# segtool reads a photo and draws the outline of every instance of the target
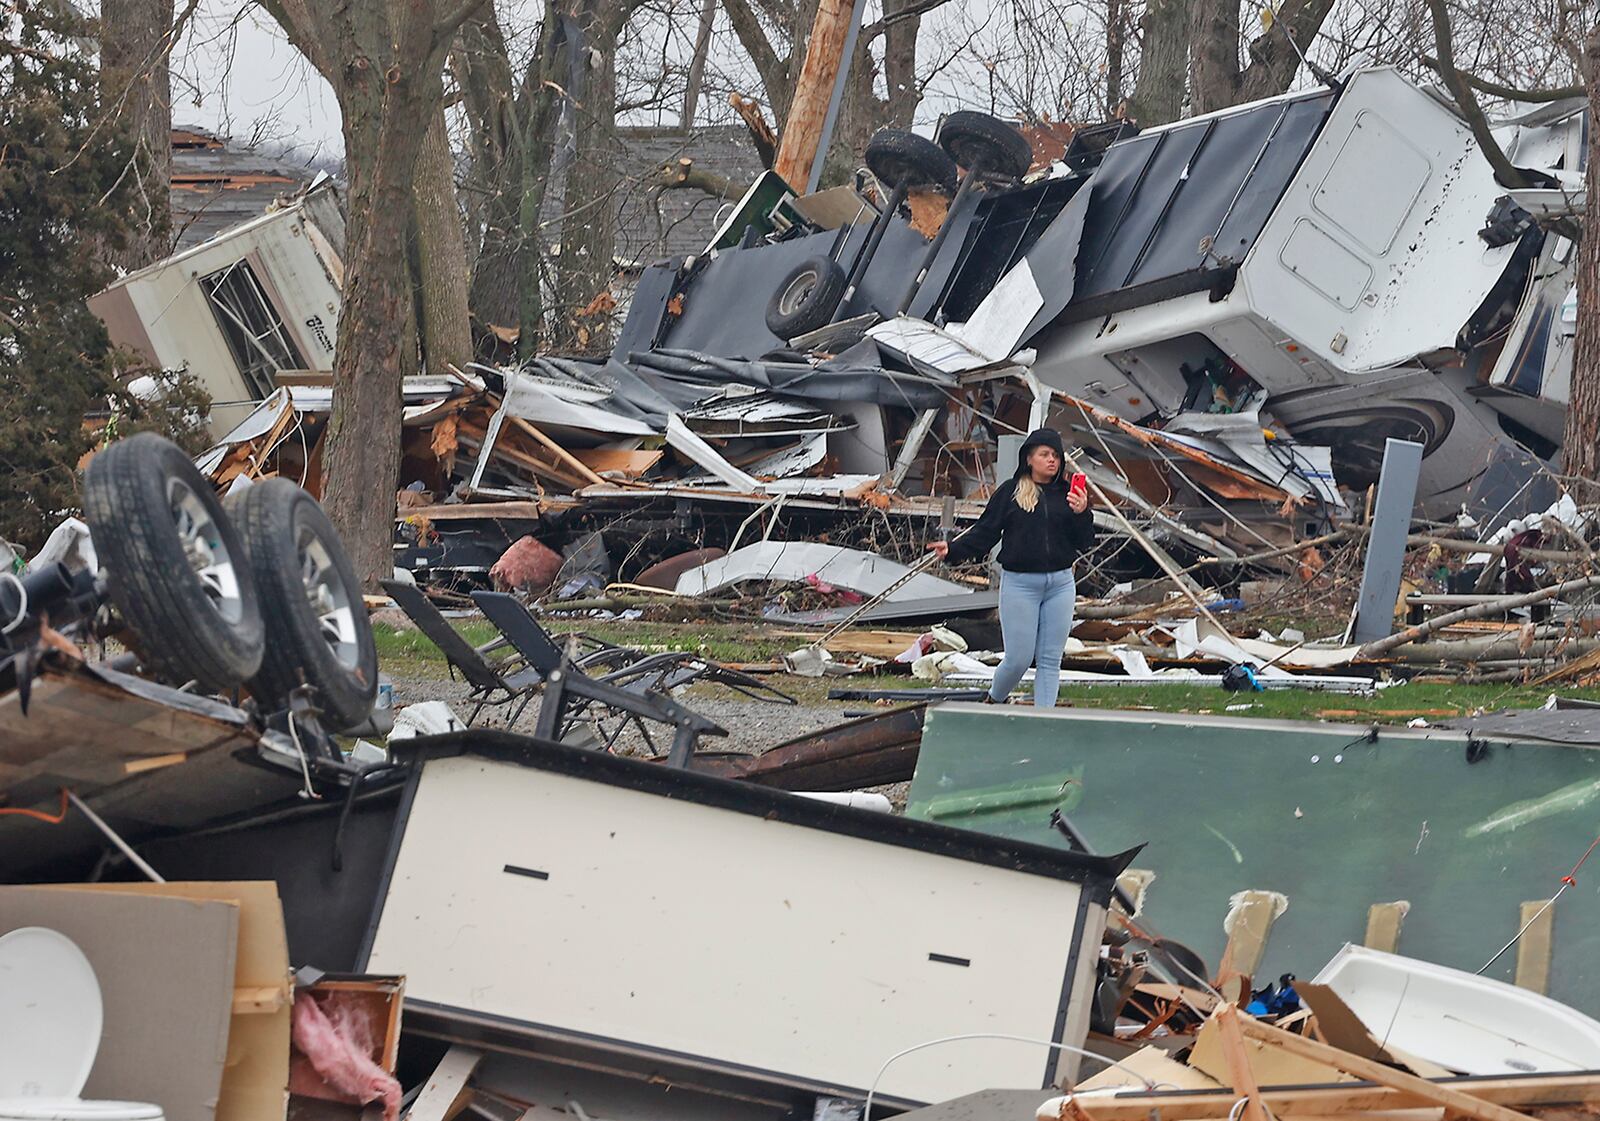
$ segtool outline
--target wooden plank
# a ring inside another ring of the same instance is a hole
[[[660,461],[664,453],[660,449],[627,451],[597,448],[575,449],[570,453],[575,460],[596,472],[616,471],[630,479],[638,478]]]
[[[400,512],[399,517],[419,516],[433,522],[489,519],[524,520],[539,520],[545,503],[530,500],[514,501],[441,504],[413,508]]]
[[[1411,905],[1406,901],[1395,902],[1372,904],[1369,909],[1366,931],[1363,942],[1366,947],[1388,953],[1397,953],[1403,921]]]
[[[451,1121],[467,1107],[472,1095],[469,1080],[484,1056],[481,1051],[457,1044],[452,1046],[438,1065],[413,1104],[407,1116],[407,1121]]]
[[[1520,909],[1518,929],[1524,931],[1518,943],[1514,983],[1518,986],[1541,994],[1547,993],[1553,952],[1553,925],[1555,914],[1555,905],[1547,900],[1522,902]]]
[[[1406,1092],[1429,1103],[1441,1105],[1476,1121],[1531,1121],[1527,1115],[1422,1078],[1267,1025],[1249,1017],[1240,1019],[1240,1028],[1245,1035],[1274,1044],[1292,1053],[1323,1062],[1351,1075]]]
[[[1304,1118],[1418,1108],[1432,1103],[1416,1095],[1371,1083],[1344,1083],[1275,1090],[1268,1086],[1261,1091],[1263,1105],[1275,1118]],[[1500,1078],[1457,1078],[1444,1082],[1481,1101],[1531,1107],[1600,1104],[1600,1074],[1564,1074],[1547,1076]],[[1239,1095],[1225,1090],[1214,1094],[1129,1092],[1110,1097],[1094,1097],[1080,1102],[1096,1121],[1192,1121],[1227,1118]]]
[[[1239,1024],[1239,1014],[1234,1004],[1223,1004],[1214,1014],[1229,1075],[1229,1082],[1236,1093],[1246,1098],[1241,1116],[1244,1121],[1269,1121],[1261,1101],[1260,1090],[1252,1070]]]
[[[1222,979],[1220,988],[1227,1001],[1236,1002],[1248,994],[1245,988],[1260,966],[1272,924],[1285,907],[1281,893],[1248,889],[1235,897],[1237,901],[1230,913],[1231,930],[1223,953],[1219,972]]]
[[[589,482],[599,484],[607,481],[567,451],[564,447],[528,421],[520,417],[507,415],[507,419],[516,427],[546,447],[563,463]]]
[[[127,761],[123,765],[123,772],[127,775],[133,775],[182,763],[188,758],[187,753],[169,753],[169,754]]]

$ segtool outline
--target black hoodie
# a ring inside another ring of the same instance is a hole
[[[1061,438],[1056,431],[1046,428],[1029,433],[1021,447],[1014,476],[996,489],[978,522],[950,543],[947,561],[953,564],[974,560],[987,554],[1000,540],[999,561],[1003,569],[1016,572],[1052,572],[1070,568],[1077,557],[1092,547],[1095,535],[1092,513],[1077,514],[1068,505],[1069,482]],[[1017,480],[1030,470],[1026,462],[1031,449],[1041,446],[1054,448],[1061,460],[1062,470],[1053,481],[1040,485],[1040,500],[1032,512],[1026,512],[1014,500]]]

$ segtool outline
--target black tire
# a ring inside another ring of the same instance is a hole
[[[949,194],[954,192],[958,175],[957,166],[938,144],[909,130],[881,129],[869,141],[865,154],[865,162],[874,175],[891,188],[901,185],[911,188],[937,188]]]
[[[178,686],[193,680],[214,691],[229,691],[256,673],[263,657],[264,627],[255,584],[239,536],[208,482],[179,447],[158,435],[146,432],[110,445],[91,460],[84,479],[83,508],[100,564],[106,570],[110,598],[133,633],[145,668]]]
[[[815,257],[806,260],[792,270],[779,285],[769,300],[765,315],[766,326],[774,334],[785,342],[829,324],[846,287],[847,278],[841,266],[827,257]]]
[[[946,116],[938,133],[938,144],[961,167],[970,170],[976,169],[1008,179],[1019,179],[1026,174],[1033,161],[1033,152],[1030,142],[1012,125],[989,114],[971,111],[954,111]]]
[[[339,536],[315,498],[290,481],[276,477],[258,482],[230,499],[228,505],[243,538],[248,564],[260,591],[266,623],[266,650],[258,672],[248,681],[251,692],[268,710],[284,707],[292,690],[303,684],[315,687],[317,704],[329,729],[344,730],[365,721],[373,709],[378,683],[378,658],[361,588]]]

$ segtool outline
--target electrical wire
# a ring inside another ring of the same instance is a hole
[[[1481,975],[1514,946],[1544,913],[1549,910],[1568,888],[1576,886],[1576,874],[1600,845],[1600,837],[1598,835],[1568,873],[1561,878],[1561,886],[1549,900],[1523,924],[1516,934],[1477,971],[1475,975]]]
[[[0,816],[22,816],[41,821],[47,824],[60,824],[64,819],[69,809],[68,792],[64,786],[61,790],[60,807],[59,812],[53,815],[45,812],[26,808],[0,808]]]
[[[935,1046],[950,1042],[981,1039],[1007,1040],[1043,1046],[1060,1051],[1066,1051],[1103,1062],[1132,1076],[1142,1083],[1147,1091],[1154,1091],[1157,1087],[1155,1083],[1129,1066],[1094,1052],[1073,1045],[1005,1033],[980,1032],[946,1036],[926,1041],[901,1050],[888,1057],[879,1068],[869,1087],[862,1115],[862,1121],[871,1121],[872,1104],[881,1079],[891,1065],[902,1057]]]

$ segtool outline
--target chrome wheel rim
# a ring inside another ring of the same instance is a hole
[[[297,531],[296,547],[303,589],[320,635],[340,664],[352,670],[359,668],[360,656],[353,596],[341,577],[326,546],[310,527],[300,526]]]
[[[785,315],[791,315],[806,302],[820,280],[815,273],[808,271],[791,282],[780,301],[780,312]]]
[[[221,618],[230,623],[239,623],[244,617],[243,595],[235,561],[223,540],[219,525],[199,496],[179,479],[171,479],[168,486],[169,509],[188,565],[197,578],[209,603]]]

